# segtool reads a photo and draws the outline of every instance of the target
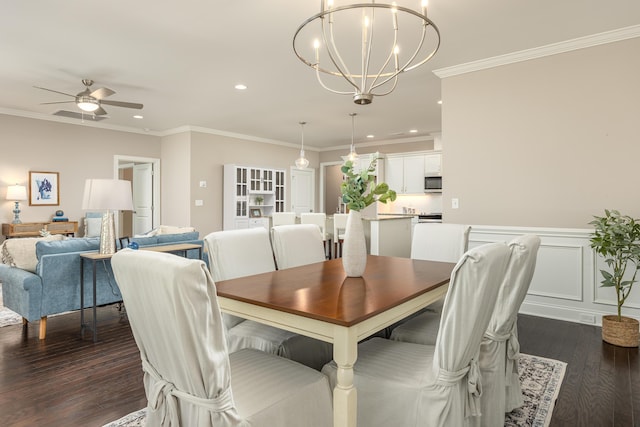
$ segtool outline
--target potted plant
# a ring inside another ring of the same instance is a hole
[[[341,185],[342,200],[346,205],[349,211],[345,233],[342,258],[343,266],[348,277],[360,277],[365,271],[367,254],[364,233],[360,211],[378,200],[383,203],[396,200],[396,192],[390,189],[388,185],[384,182],[376,184],[375,180],[376,158],[374,158],[368,168],[359,173],[354,172],[352,160],[345,162],[340,171],[346,176]]]
[[[262,196],[257,196],[256,195],[255,200],[256,205],[262,205],[262,204],[264,200]]]
[[[617,315],[608,315],[602,317],[602,333],[604,341],[615,345],[627,347],[638,347],[639,327],[639,321],[622,315],[622,307],[629,295],[636,280],[636,275],[640,266],[640,222],[627,215],[622,215],[616,210],[605,210],[605,216],[601,217],[597,216],[590,223],[595,229],[590,241],[591,247],[603,257],[610,271],[601,270],[602,278],[601,287],[614,287],[617,298]]]

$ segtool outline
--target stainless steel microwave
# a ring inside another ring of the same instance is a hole
[[[427,192],[437,193],[442,192],[442,176],[437,175],[427,175],[424,179],[424,191]]]

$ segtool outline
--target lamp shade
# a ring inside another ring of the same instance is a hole
[[[18,201],[27,200],[27,190],[25,186],[19,185],[15,185],[11,186],[8,186],[7,190],[6,199],[12,201]]]
[[[87,179],[85,183],[85,187],[82,206],[83,210],[133,210],[131,183],[125,180],[109,179]]]

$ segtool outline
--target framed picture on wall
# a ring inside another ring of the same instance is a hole
[[[261,217],[262,216],[261,209],[259,208],[251,208],[250,211],[250,217],[253,218]]]
[[[59,172],[47,172],[29,171],[29,206],[57,206],[60,204],[59,197]]]

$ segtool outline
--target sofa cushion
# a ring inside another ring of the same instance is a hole
[[[139,246],[144,246],[155,245],[159,242],[158,241],[157,237],[153,236],[154,237],[134,237],[129,239],[130,242],[134,242],[138,243]]]
[[[69,238],[63,241],[44,241],[36,243],[36,256],[39,261],[43,255],[73,252],[95,251],[99,249],[99,238]]]
[[[174,234],[161,234],[156,236],[157,238],[158,244],[163,244],[177,242],[181,242],[193,240],[197,240],[199,237],[199,232],[193,231],[194,232],[189,232]]]
[[[3,263],[18,268],[35,273],[38,260],[36,253],[37,243],[59,243],[67,238],[63,235],[50,235],[50,236],[38,238],[21,238],[9,239],[5,241],[2,247],[2,259]]]

